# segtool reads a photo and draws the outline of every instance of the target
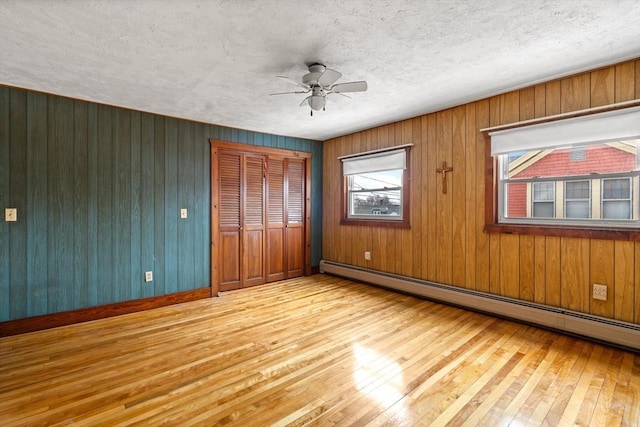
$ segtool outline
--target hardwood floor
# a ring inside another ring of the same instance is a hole
[[[547,425],[640,426],[640,355],[329,276],[317,275],[227,293],[219,298],[202,300],[107,319],[0,339],[0,424],[4,426],[115,425],[361,425],[508,426]]]

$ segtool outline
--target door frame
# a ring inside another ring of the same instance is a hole
[[[210,242],[211,252],[210,269],[211,291],[213,296],[217,296],[219,291],[219,277],[218,264],[222,258],[216,240],[219,233],[219,225],[218,221],[220,196],[218,191],[219,179],[219,171],[217,165],[218,149],[226,149],[243,152],[263,155],[267,156],[267,163],[269,154],[276,156],[301,159],[305,159],[304,218],[304,275],[309,276],[311,272],[310,260],[311,244],[311,232],[310,228],[311,220],[310,192],[311,188],[311,153],[277,148],[258,146],[236,143],[215,139],[210,139],[211,149],[210,157],[211,163],[211,197]]]

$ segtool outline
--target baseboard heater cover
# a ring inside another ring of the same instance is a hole
[[[443,302],[505,317],[605,342],[640,351],[640,325],[601,317],[519,300],[413,278],[325,260],[320,260],[320,272],[332,274]]]

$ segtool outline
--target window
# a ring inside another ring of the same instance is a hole
[[[553,182],[537,182],[533,184],[533,217],[540,217],[553,218],[555,211],[555,188]]]
[[[402,181],[403,169],[395,169],[387,171],[377,171],[353,174],[347,176],[349,192],[348,209],[347,215],[351,218],[363,216],[366,217],[373,215],[388,215],[390,220],[402,219]]]
[[[499,221],[506,223],[535,223],[543,221],[550,224],[574,223],[584,225],[585,221],[610,226],[638,226],[639,222],[637,208],[639,195],[634,193],[634,188],[638,187],[638,172],[637,163],[640,139],[592,144],[583,147],[586,159],[572,164],[573,148],[559,147],[543,150],[532,150],[514,155],[510,153],[497,156],[500,167],[499,181],[504,208],[499,214]]]
[[[602,208],[603,218],[618,219],[631,219],[631,203],[632,199],[631,194],[631,181],[629,178],[603,179],[602,192]]]
[[[630,236],[634,240],[640,237],[640,108],[637,102],[631,107],[606,110],[553,118],[526,126],[512,126],[483,130],[492,155],[487,157],[488,167],[493,170],[493,182],[486,181],[487,195],[493,209],[486,209],[487,231],[504,231],[536,234],[626,238]],[[577,230],[572,235],[561,230]],[[621,234],[618,230],[631,234]]]
[[[590,180],[583,180],[579,181],[565,181],[565,218],[590,218],[591,182]]]
[[[386,150],[365,153],[340,158],[342,163],[344,190],[342,224],[359,224],[409,227],[408,208],[408,161],[409,145]]]

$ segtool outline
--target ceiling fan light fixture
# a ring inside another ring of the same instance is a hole
[[[317,111],[322,110],[325,106],[326,102],[326,98],[325,96],[317,95],[311,95],[308,102],[312,110],[316,110]]]

